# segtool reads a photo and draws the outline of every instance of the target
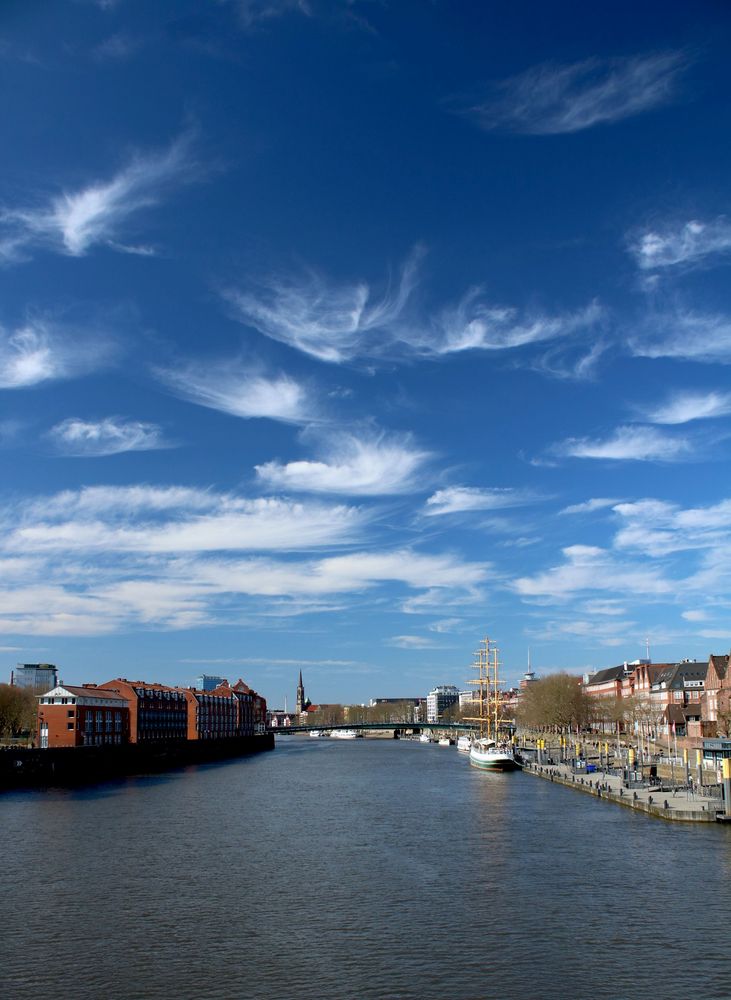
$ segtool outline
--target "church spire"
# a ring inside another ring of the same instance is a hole
[[[295,712],[297,715],[301,715],[305,711],[306,705],[302,673],[300,668],[299,675],[299,680],[296,693]]]

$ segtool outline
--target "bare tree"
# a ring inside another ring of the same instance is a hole
[[[517,714],[519,723],[530,728],[553,728],[565,730],[586,725],[589,720],[591,707],[588,696],[584,692],[581,686],[581,678],[564,673],[556,673],[534,682],[526,689],[519,705]]]
[[[0,684],[0,737],[4,738],[32,734],[35,730],[37,710],[37,699],[33,690],[5,684]]]

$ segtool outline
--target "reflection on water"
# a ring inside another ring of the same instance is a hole
[[[453,748],[383,740],[343,742],[287,737],[270,754],[72,791],[14,793],[0,798],[0,814],[6,849],[3,935],[0,939],[0,977],[14,998],[136,998],[407,998],[635,998],[728,997],[726,924],[731,890],[723,877],[731,852],[731,831],[713,826],[683,827],[659,822],[523,774],[491,774],[477,771]],[[693,930],[696,943],[685,962],[675,943]]]

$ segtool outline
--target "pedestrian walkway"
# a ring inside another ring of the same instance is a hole
[[[686,788],[673,788],[659,780],[654,784],[632,787],[633,783],[625,782],[623,775],[597,771],[593,773],[576,773],[569,763],[547,764],[527,763],[523,772],[569,786],[603,800],[639,810],[656,817],[668,820],[698,822],[716,822],[717,813],[723,814],[724,807],[720,799]]]

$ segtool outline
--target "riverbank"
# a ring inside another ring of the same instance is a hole
[[[689,789],[674,790],[660,782],[650,786],[629,788],[621,775],[597,772],[591,775],[576,773],[569,764],[540,764],[531,762],[524,766],[524,772],[556,783],[562,784],[604,801],[641,811],[651,816],[671,821],[692,822],[716,822],[718,812],[723,813],[723,805],[720,800]]]
[[[106,746],[35,749],[0,749],[0,791],[15,789],[57,786],[71,786],[100,782],[137,774],[162,772],[189,765],[229,759],[274,749],[274,738],[272,734],[259,734],[252,736],[206,741],[165,741],[158,744],[131,744],[124,746]]]

